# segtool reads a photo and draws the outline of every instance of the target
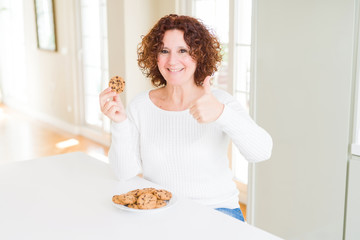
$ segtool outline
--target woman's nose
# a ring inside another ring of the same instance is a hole
[[[178,57],[176,53],[170,53],[169,56],[168,63],[171,65],[173,65],[177,63],[178,59]]]

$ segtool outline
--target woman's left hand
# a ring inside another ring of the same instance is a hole
[[[205,78],[205,79],[202,86],[204,90],[204,94],[194,101],[190,107],[190,114],[200,123],[209,123],[214,121],[218,119],[218,118],[222,113],[225,105],[218,101],[215,97],[211,92],[210,81],[210,76],[209,76]]]

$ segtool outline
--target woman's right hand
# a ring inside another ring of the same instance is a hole
[[[100,93],[99,98],[101,112],[108,117],[113,121],[118,123],[123,121],[127,118],[125,109],[122,102],[120,98],[120,95],[113,91],[112,92],[110,87]]]

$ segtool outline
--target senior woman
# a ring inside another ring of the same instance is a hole
[[[215,72],[222,59],[219,41],[199,20],[191,17],[171,14],[160,19],[143,39],[138,48],[138,64],[146,77],[150,78],[152,83],[156,88],[145,92],[135,97],[125,109],[118,95],[108,87],[99,95],[102,112],[111,119],[112,143],[109,152],[109,160],[118,178],[127,179],[142,173],[145,178],[164,187],[177,195],[186,197],[211,207],[243,221],[244,219],[238,204],[238,191],[234,182],[227,155],[230,138],[245,158],[250,162],[259,162],[270,158],[272,149],[272,140],[269,134],[252,120],[238,101],[227,92],[210,88],[210,76]]]

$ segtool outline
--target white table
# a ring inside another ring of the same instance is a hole
[[[0,239],[34,239],[38,240],[43,239],[51,240],[60,239],[112,239],[195,239],[199,240],[224,239],[259,239],[274,240],[279,238],[257,228],[187,199],[179,198],[176,204],[169,208],[155,213],[137,213],[121,210],[112,205],[111,199],[113,195],[136,188],[149,187],[160,187],[141,178],[137,177],[125,182],[117,181],[108,164],[97,160],[83,153],[70,153],[26,161],[0,165]]]

